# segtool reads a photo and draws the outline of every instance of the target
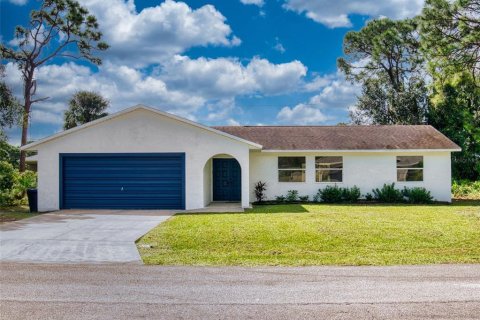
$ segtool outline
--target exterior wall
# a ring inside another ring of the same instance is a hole
[[[439,201],[451,201],[451,152],[432,152],[414,153],[408,152],[397,153],[393,152],[345,153],[279,153],[252,151],[250,155],[250,180],[251,200],[255,200],[253,189],[255,183],[261,180],[267,183],[267,198],[272,200],[278,195],[285,195],[288,190],[297,189],[300,195],[309,195],[311,200],[318,190],[328,185],[336,185],[332,183],[321,183],[315,182],[315,156],[343,156],[343,183],[336,183],[340,187],[351,187],[355,185],[361,189],[362,194],[371,193],[373,188],[381,187],[385,183],[395,182],[396,186],[402,190],[404,186],[411,187],[423,187],[430,191],[435,199]],[[396,155],[424,155],[424,182],[397,182]],[[306,181],[300,183],[278,182],[278,156],[306,156]]]
[[[204,170],[204,206],[207,206],[212,200],[212,159],[209,159],[205,165]]]
[[[208,131],[155,113],[147,110],[135,110],[119,117],[50,141],[38,146],[38,199],[39,211],[51,211],[59,209],[59,153],[101,153],[184,152],[186,156],[186,209],[192,209],[203,208],[205,203],[204,182],[204,170],[206,162],[214,155],[227,153],[237,159],[242,169],[242,206],[249,207],[249,148],[247,144]]]

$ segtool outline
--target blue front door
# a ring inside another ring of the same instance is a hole
[[[241,171],[240,166],[237,160],[233,159],[213,159],[213,201],[241,201]]]

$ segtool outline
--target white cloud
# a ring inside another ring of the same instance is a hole
[[[317,124],[325,121],[329,118],[323,114],[321,110],[304,104],[299,104],[292,108],[288,107],[282,108],[278,114],[277,119],[282,122],[286,123],[299,125],[312,124]]]
[[[43,118],[43,122],[58,123],[58,119],[62,117],[64,111],[67,107],[68,100],[77,90],[86,90],[98,92],[103,96],[111,101],[111,107],[109,111],[113,112],[135,104],[141,103],[162,108],[164,110],[185,116],[189,115],[205,104],[206,100],[201,96],[178,90],[170,90],[164,81],[156,77],[148,75],[127,66],[119,66],[107,63],[94,73],[87,67],[71,63],[59,65],[48,65],[39,68],[36,77],[38,85],[36,97],[52,97],[44,102],[35,104],[32,116],[36,121]],[[6,80],[17,96],[21,95],[22,85],[20,73],[13,63],[8,63],[6,69],[7,76]],[[47,112],[52,116],[46,116]]]
[[[308,102],[300,103],[293,107],[284,107],[277,115],[278,120],[285,123],[298,124],[318,124],[335,118],[334,114],[344,113],[353,108],[359,94],[360,94],[360,86],[352,84],[346,80],[341,73],[337,72],[338,73],[315,77],[313,81],[310,82],[305,85],[305,91],[320,91],[310,98]]]
[[[206,121],[221,121],[229,118],[235,109],[235,97],[254,94],[267,95],[279,94],[299,88],[307,69],[298,61],[282,64],[273,64],[266,60],[254,58],[246,66],[235,59],[220,58],[216,59],[193,59],[182,56],[176,56],[173,60],[164,64],[157,70],[147,73],[128,66],[106,62],[96,73],[88,67],[71,62],[60,65],[48,65],[38,68],[36,75],[38,86],[36,97],[52,97],[46,101],[36,104],[32,115],[33,119],[56,124],[60,122],[69,98],[78,90],[86,90],[98,92],[111,101],[111,112],[139,103],[161,108],[166,111],[190,117],[201,110],[206,110],[210,113]],[[8,63],[6,70],[8,83],[17,95],[21,96],[22,84],[20,73],[14,64]]]
[[[47,123],[60,125],[63,124],[63,116],[62,114],[48,111],[33,109],[31,113],[31,118],[33,122],[38,123]]]
[[[245,67],[241,62],[236,59],[230,58],[220,58],[212,59],[202,58],[194,59],[184,56],[176,56],[176,58],[162,66],[161,73],[164,80],[173,88],[181,88],[197,94],[201,94],[209,98],[223,98],[256,93],[268,95],[273,95],[283,93],[297,89],[300,85],[302,78],[306,75],[307,69],[301,62],[297,61],[280,64],[273,64],[267,60],[258,58],[253,58]]]
[[[103,55],[105,59],[120,61],[129,65],[142,66],[160,62],[167,57],[181,53],[192,47],[212,45],[217,46],[235,46],[241,43],[240,39],[234,36],[230,27],[226,22],[226,18],[211,5],[205,5],[197,9],[190,8],[186,3],[167,0],[159,5],[145,8],[138,13],[133,0],[126,1],[122,0],[80,0],[81,4],[85,6],[97,17],[106,42],[112,47]]]
[[[25,5],[28,1],[29,0],[8,0],[8,2],[12,3],[12,4],[21,6]],[[1,0],[0,2],[4,1],[5,0]]]
[[[264,0],[240,0],[240,2],[246,5],[255,5],[260,6],[260,7],[264,5]]]
[[[239,126],[240,124],[239,122],[234,119],[231,118],[227,120],[227,125],[232,126]]]
[[[255,79],[257,86],[257,91],[264,94],[275,94],[286,93],[295,89],[297,89],[301,79],[307,74],[307,67],[297,60],[288,63],[278,64],[273,64],[265,59],[254,58],[247,66],[246,69],[248,75]]]
[[[284,47],[281,43],[277,43],[274,47],[275,50],[283,54],[284,52],[285,54],[286,49]]]
[[[286,50],[282,43],[280,41],[278,37],[277,38],[276,36],[275,41],[276,42],[273,48],[275,50],[283,54],[284,52],[285,54]]]
[[[328,74],[326,75],[316,75],[312,80],[305,83],[304,90],[308,92],[310,92],[317,91],[331,83],[338,75],[336,74]]]
[[[226,98],[228,99],[223,99],[216,101],[211,102],[206,105],[207,115],[205,118],[206,121],[211,122],[216,122],[221,121],[227,118],[232,112],[235,108],[235,98]]]
[[[349,16],[353,14],[365,15],[371,17],[388,17],[394,19],[401,19],[418,15],[423,7],[424,0],[384,0],[380,1],[374,0],[338,0],[334,1],[326,0],[285,0],[284,8],[294,11],[300,14],[304,13],[309,18],[330,28],[343,27],[349,27],[352,25]]]
[[[354,104],[357,100],[357,96],[360,92],[360,87],[344,80],[342,76],[333,80],[327,85],[316,95],[311,98],[309,104],[314,105],[320,108],[339,109],[337,108],[347,109]]]

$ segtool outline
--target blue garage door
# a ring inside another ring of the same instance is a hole
[[[158,154],[60,154],[60,192],[61,208],[66,209],[185,209],[185,155],[181,153],[162,153]]]

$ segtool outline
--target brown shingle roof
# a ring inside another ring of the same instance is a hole
[[[218,126],[213,128],[262,145],[264,150],[370,150],[423,149],[460,149],[457,145],[430,125],[397,125],[381,126],[373,125],[371,126]]]

